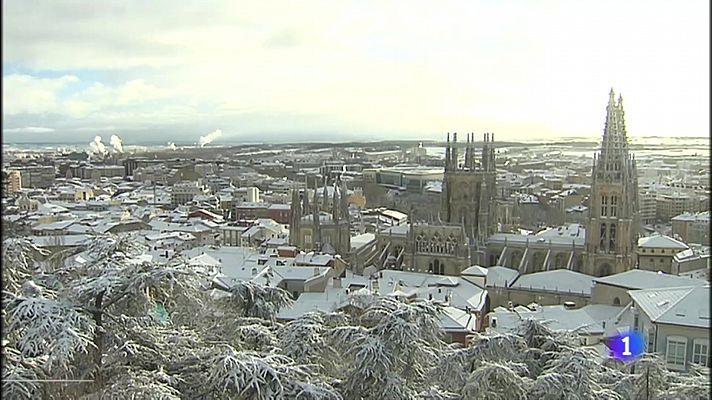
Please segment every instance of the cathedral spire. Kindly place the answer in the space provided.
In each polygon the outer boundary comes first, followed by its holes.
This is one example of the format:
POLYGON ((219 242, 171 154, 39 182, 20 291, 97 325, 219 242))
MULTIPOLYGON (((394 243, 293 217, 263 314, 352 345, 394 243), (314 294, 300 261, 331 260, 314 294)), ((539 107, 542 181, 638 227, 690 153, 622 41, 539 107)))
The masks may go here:
POLYGON ((452 160, 451 163, 451 167, 455 169, 458 169, 458 153, 457 136, 457 132, 453 132, 453 147, 451 153, 452 160))
POLYGON ((635 163, 629 152, 625 124, 622 95, 619 94, 616 103, 616 93, 611 89, 607 106, 605 125, 600 150, 593 158, 591 200, 586 238, 585 265, 588 274, 603 276, 628 270, 635 267, 636 258, 634 252, 637 245, 637 233, 639 229, 637 211, 637 175, 635 163))
POLYGON ((469 168, 470 152, 470 133, 467 133, 466 146, 465 151, 465 155, 464 166, 467 170, 469 168))
POLYGON ((488 141, 489 135, 488 133, 484 133, 483 138, 483 143, 481 161, 481 169, 485 171, 489 168, 488 164, 489 158, 488 141))
POLYGON ((350 218, 348 202, 348 191, 345 182, 339 176, 340 192, 340 198, 341 216, 346 222, 350 222, 350 218))
POLYGON ((295 184, 292 189, 292 199, 290 207, 290 222, 289 231, 290 235, 289 240, 291 245, 296 245, 299 233, 299 223, 301 219, 301 210, 302 204, 299 195, 299 187, 295 184))
POLYGON ((321 239, 320 218, 319 205, 317 196, 318 192, 318 179, 315 179, 314 184, 314 200, 313 213, 314 235, 314 247, 316 251, 321 251, 321 239))
POLYGON ((611 106, 615 104, 615 93, 613 88, 612 87, 609 93, 609 106, 611 106))
POLYGON ((329 199, 328 189, 327 184, 328 181, 326 177, 325 177, 324 181, 322 205, 322 210, 324 211, 328 211, 329 199))
POLYGON ((450 157, 451 153, 450 142, 450 134, 448 131, 447 135, 447 139, 445 153, 445 169, 446 171, 450 169, 450 157))
POLYGON ((335 224, 339 221, 339 209, 341 204, 340 203, 339 194, 337 190, 336 182, 334 182, 333 187, 334 192, 332 208, 332 217, 335 224))

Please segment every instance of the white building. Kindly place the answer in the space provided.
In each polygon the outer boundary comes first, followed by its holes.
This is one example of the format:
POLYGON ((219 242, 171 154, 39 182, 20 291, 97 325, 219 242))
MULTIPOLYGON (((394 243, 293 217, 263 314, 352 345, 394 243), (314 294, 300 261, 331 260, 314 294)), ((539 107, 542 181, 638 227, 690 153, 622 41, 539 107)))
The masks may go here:
POLYGON ((666 361, 667 367, 672 370, 687 371, 691 362, 710 367, 710 349, 709 344, 710 330, 710 285, 703 286, 640 290, 630 291, 629 294, 633 301, 634 323, 634 329, 642 334, 645 338, 647 352, 653 352, 662 354, 666 361))

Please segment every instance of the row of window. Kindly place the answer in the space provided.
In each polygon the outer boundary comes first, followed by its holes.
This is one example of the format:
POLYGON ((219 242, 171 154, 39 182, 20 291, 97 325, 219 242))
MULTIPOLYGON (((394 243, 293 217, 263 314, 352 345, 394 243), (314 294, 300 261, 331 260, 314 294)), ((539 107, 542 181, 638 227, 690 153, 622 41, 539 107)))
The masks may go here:
POLYGON ((614 195, 610 196, 605 195, 601 195, 601 216, 607 217, 605 216, 617 217, 617 209, 618 197, 614 195), (610 199, 610 208, 609 205, 609 197, 610 199))
POLYGON ((420 241, 416 241, 416 252, 421 253, 431 253, 450 254, 454 254, 457 247, 457 243, 447 242, 443 243, 443 242, 420 241))
POLYGON ((444 275, 444 264, 441 263, 440 260, 437 259, 432 262, 429 263, 429 272, 434 273, 432 274, 444 275))
MULTIPOLYGON (((670 261, 668 260, 663 259, 665 258, 660 258, 659 261, 660 263, 664 263, 666 261, 670 261)), ((649 258, 649 262, 652 263, 654 263, 655 259, 653 258, 649 258)))
MULTIPOLYGON (((686 352, 688 339, 684 337, 676 336, 667 337, 666 360, 667 365, 674 369, 684 369, 686 364, 687 356, 686 352)), ((709 367, 710 365, 710 351, 708 339, 694 339, 693 341, 691 362, 697 364, 709 367)))

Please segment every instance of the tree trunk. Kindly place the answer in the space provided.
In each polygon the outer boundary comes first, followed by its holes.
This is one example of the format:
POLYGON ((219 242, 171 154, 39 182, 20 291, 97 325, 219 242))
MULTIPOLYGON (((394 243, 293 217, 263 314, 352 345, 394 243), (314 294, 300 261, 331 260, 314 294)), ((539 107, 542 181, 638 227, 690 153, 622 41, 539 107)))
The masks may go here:
POLYGON ((96 326, 96 330, 94 339, 94 343, 96 347, 95 360, 95 382, 100 389, 104 386, 102 370, 102 358, 104 350, 104 333, 102 317, 102 302, 106 291, 104 290, 97 295, 95 299, 94 310, 92 313, 96 326))

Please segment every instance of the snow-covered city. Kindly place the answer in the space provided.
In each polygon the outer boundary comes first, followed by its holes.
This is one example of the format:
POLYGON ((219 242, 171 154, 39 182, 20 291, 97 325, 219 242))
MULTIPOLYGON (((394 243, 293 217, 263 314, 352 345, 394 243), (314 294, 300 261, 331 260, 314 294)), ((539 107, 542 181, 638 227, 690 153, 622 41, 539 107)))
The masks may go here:
MULTIPOLYGON (((258 35, 252 23, 275 13, 257 6, 250 15, 219 1, 212 7, 198 3, 165 13, 167 21, 187 21, 193 14, 217 19, 215 30, 198 21, 179 28, 159 23, 151 40, 119 41, 104 25, 119 20, 141 32, 153 24, 142 15, 172 6, 84 1, 28 4, 12 1, 3 4, 3 75, 2 230, 2 396, 15 399, 706 399, 710 398, 710 153, 708 131, 698 130, 696 135, 653 134, 667 113, 651 114, 643 89, 648 78, 603 71, 597 87, 570 100, 546 100, 592 121, 587 129, 533 101, 521 110, 521 127, 501 122, 494 105, 470 119, 451 118, 456 128, 465 120, 471 128, 448 129, 448 112, 439 116, 442 132, 424 122, 427 133, 372 135, 373 129, 337 129, 338 107, 312 100, 335 118, 331 122, 284 113, 285 124, 305 124, 312 134, 229 115, 266 112, 265 103, 298 106, 248 81, 239 80, 255 111, 236 111, 236 97, 221 97, 220 87, 194 83, 196 100, 176 105, 187 71, 220 71, 183 56, 141 50, 184 48, 199 56, 221 46, 245 52, 280 51, 297 76, 303 72, 289 51, 300 42, 283 31, 263 43, 268 50, 254 50, 249 44, 216 40, 233 30, 258 35), (58 33, 51 20, 78 36, 95 29, 101 46, 81 51, 75 36, 61 33, 51 45, 33 32, 58 33), (569 125, 571 135, 528 119, 527 107, 553 112, 545 117, 569 125), (175 92, 130 77, 143 75, 175 80, 175 92), (127 46, 124 59, 104 50, 104 43, 127 46), (206 115, 220 122, 221 128, 201 126, 206 115), (80 64, 46 46, 77 55, 80 64), (154 114, 175 125, 155 125, 154 114), (154 76, 142 67, 166 72, 154 76), (23 49, 20 38, 32 38, 23 49)), ((352 38, 337 11, 308 4, 311 10, 341 21, 330 29, 299 24, 300 40, 316 35, 352 38)), ((426 9, 393 9, 382 5, 391 19, 403 12, 443 22, 464 17, 425 14, 426 9)), ((244 67, 245 61, 228 57, 225 61, 264 84, 269 71, 244 67)), ((376 108, 348 114, 389 127, 376 108)), ((477 1, 474 13, 518 13, 477 1)), ((388 57, 380 51, 363 62, 366 69, 388 57)), ((378 6, 364 3, 364 15, 380 15, 378 6)), ((403 29, 422 34, 421 28, 401 21, 403 29)), ((500 54, 498 49, 476 47, 481 54, 500 54)), ((403 92, 388 95, 410 105, 403 92)), ((664 6, 655 4, 649 12, 659 16, 664 6)), ((265 21, 270 29, 290 21, 265 21)), ((507 27, 500 40, 520 28, 507 27)), ((677 12, 692 19, 690 8, 677 12)), ((372 98, 349 86, 354 95, 372 98)))

